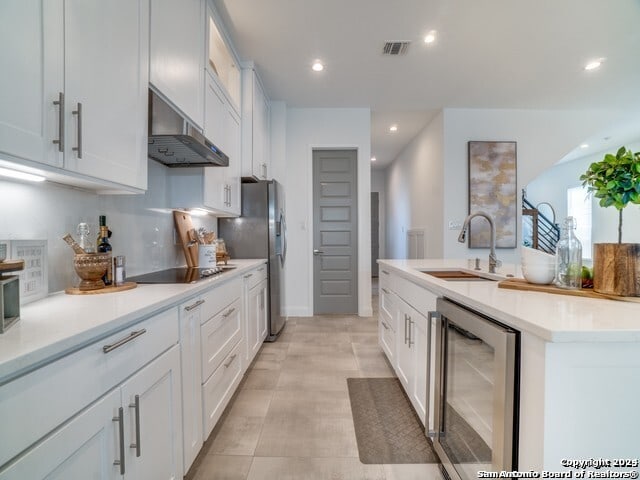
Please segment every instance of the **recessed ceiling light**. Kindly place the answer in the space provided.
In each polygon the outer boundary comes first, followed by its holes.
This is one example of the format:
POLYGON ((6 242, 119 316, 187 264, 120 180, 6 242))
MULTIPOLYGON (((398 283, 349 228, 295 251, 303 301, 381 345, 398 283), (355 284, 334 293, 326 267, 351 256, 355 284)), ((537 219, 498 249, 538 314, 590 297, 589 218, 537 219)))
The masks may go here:
POLYGON ((20 180, 25 180, 35 182, 43 182, 45 179, 45 177, 24 172, 4 168, 0 168, 0 176, 12 178, 20 180))
POLYGON ((323 64, 320 60, 316 60, 313 64, 312 66, 312 70, 319 72, 323 70, 324 69, 324 65, 323 64))
POLYGON ((589 145, 585 143, 583 144, 582 145, 581 143, 580 148, 585 149, 589 147, 589 145))
POLYGON ((376 157, 371 157, 371 162, 375 162, 377 160, 376 157))
POLYGON ((398 130, 398 126, 394 124, 389 127, 389 131, 392 132, 396 132, 398 130))
POLYGON ((424 43, 429 44, 435 42, 436 38, 436 32, 435 30, 431 30, 424 38, 424 43))
POLYGON ((593 70, 598 68, 602 65, 603 59, 599 59, 591 61, 585 65, 584 69, 587 70, 593 70))

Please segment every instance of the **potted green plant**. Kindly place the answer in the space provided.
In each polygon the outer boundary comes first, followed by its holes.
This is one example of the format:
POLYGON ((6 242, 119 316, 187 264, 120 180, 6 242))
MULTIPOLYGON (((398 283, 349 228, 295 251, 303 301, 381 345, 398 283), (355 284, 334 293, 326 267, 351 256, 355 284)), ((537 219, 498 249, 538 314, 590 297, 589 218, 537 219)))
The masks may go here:
POLYGON ((619 211, 618 230, 618 243, 600 243, 594 244, 594 292, 626 296, 640 296, 640 244, 634 243, 622 243, 623 210, 631 203, 640 205, 640 152, 634 153, 623 146, 614 154, 606 154, 602 160, 591 164, 588 169, 579 179, 583 182, 599 201, 601 207, 614 207, 619 211))

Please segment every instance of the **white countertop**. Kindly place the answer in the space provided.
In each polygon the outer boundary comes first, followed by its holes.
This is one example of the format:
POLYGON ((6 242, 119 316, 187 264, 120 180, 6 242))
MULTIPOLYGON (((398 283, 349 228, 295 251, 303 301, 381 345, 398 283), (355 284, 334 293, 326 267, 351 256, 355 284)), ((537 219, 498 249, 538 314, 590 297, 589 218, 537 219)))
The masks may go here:
MULTIPOLYGON (((444 296, 489 316, 518 330, 528 332, 550 342, 640 342, 640 303, 578 297, 498 288, 497 282, 485 281, 447 281, 422 273, 419 269, 468 269, 467 260, 458 260, 423 259, 419 260, 379 260, 380 265, 432 291, 440 296, 444 296)), ((497 274, 512 274, 520 278, 519 268, 512 265, 507 265, 498 269, 497 274)))
POLYGON ((232 260, 229 265, 236 265, 237 269, 191 284, 140 284, 134 289, 116 293, 87 295, 68 295, 63 292, 54 293, 46 298, 21 307, 21 319, 0 336, 0 384, 12 378, 74 350, 100 339, 141 320, 158 311, 171 307, 216 285, 237 277, 266 261, 262 260, 232 260))

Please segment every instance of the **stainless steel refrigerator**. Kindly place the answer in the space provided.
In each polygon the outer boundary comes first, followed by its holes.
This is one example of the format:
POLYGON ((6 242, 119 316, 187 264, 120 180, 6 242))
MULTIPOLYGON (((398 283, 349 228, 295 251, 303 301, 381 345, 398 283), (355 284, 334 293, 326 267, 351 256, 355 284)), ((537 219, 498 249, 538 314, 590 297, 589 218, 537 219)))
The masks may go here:
POLYGON ((283 289, 283 276, 281 272, 285 262, 286 254, 286 225, 284 210, 282 185, 274 180, 251 183, 242 183, 241 218, 219 218, 218 233, 220 238, 224 239, 226 246, 231 258, 268 258, 269 294, 269 333, 266 341, 275 341, 284 326, 285 318, 281 312, 281 296, 283 289))

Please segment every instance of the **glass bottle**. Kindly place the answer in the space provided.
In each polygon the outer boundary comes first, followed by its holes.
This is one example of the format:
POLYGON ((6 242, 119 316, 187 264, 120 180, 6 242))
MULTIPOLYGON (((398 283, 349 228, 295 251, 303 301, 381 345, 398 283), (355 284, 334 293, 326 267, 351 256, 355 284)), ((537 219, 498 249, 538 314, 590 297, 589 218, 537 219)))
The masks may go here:
MULTIPOLYGON (((106 216, 102 214, 99 218, 99 222, 100 228, 98 237, 97 242, 97 253, 107 253, 111 254, 112 248, 110 244, 109 239, 111 233, 108 229, 106 222, 106 216)), ((110 286, 113 281, 113 264, 109 259, 107 270, 103 278, 105 285, 110 286)))
POLYGON ((576 225, 575 219, 569 215, 564 221, 561 232, 561 235, 556 247, 556 256, 555 285, 562 288, 573 289, 579 289, 582 285, 582 247, 580 242, 574 232, 576 225))
POLYGON ((79 236, 79 241, 78 243, 85 253, 92 253, 96 251, 93 246, 93 242, 89 241, 90 229, 88 224, 83 222, 83 223, 78 224, 77 228, 77 232, 79 236))

